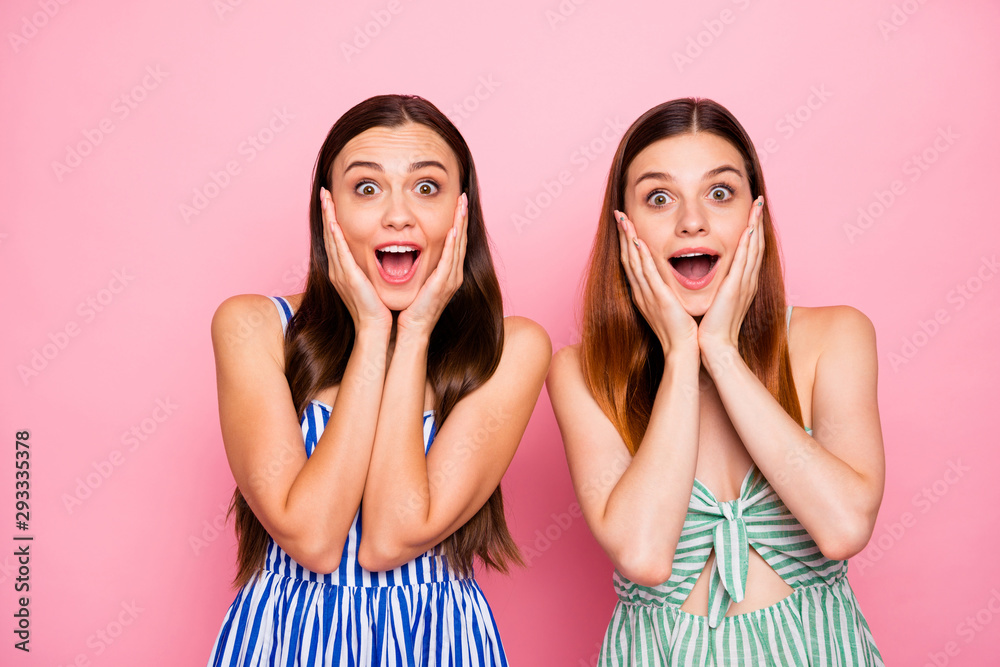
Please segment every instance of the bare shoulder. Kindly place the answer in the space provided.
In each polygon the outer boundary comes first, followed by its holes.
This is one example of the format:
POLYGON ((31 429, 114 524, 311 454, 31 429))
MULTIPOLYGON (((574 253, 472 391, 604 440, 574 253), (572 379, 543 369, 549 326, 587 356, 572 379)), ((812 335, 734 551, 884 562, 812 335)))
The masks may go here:
POLYGON ((558 399, 564 392, 570 392, 574 394, 582 388, 589 393, 584 380, 582 361, 582 344, 578 343, 561 347, 555 354, 552 359, 547 380, 550 394, 555 394, 554 398, 558 399))
POLYGON ((211 323, 211 331, 213 343, 217 355, 256 351, 265 351, 277 361, 283 360, 282 331, 281 317, 274 302, 269 297, 253 294, 244 294, 230 297, 223 301, 216 310, 211 323))
POLYGON ((861 311, 854 307, 846 305, 816 307, 794 306, 792 313, 789 337, 789 346, 813 357, 819 356, 823 351, 842 347, 846 344, 851 345, 863 344, 874 348, 875 330, 871 320, 861 311))
POLYGON ((542 326, 530 319, 522 316, 506 316, 504 320, 504 356, 511 355, 512 359, 520 364, 541 365, 543 370, 547 370, 552 355, 550 338, 542 326))
POLYGON ((554 354, 551 365, 550 374, 582 373, 581 361, 582 343, 577 343, 562 347, 554 354))

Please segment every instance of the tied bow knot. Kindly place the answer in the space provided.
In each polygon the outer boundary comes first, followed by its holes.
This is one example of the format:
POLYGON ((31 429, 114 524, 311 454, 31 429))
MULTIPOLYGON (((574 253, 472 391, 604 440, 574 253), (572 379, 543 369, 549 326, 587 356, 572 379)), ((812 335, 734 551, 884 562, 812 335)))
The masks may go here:
POLYGON ((723 517, 715 527, 713 533, 713 545, 716 557, 712 567, 709 586, 709 626, 715 628, 725 615, 732 601, 740 602, 744 599, 749 560, 749 547, 746 523, 743 518, 743 499, 717 503, 723 517))

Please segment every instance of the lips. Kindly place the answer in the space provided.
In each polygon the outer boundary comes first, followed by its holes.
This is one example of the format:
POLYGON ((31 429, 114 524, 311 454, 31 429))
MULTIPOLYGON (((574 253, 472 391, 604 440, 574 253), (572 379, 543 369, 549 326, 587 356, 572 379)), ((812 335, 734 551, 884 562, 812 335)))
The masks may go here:
POLYGON ((708 285, 714 277, 720 256, 713 250, 706 248, 684 248, 674 253, 668 260, 675 276, 680 284, 684 287, 691 290, 698 290, 708 285))
POLYGON ((386 243, 379 246, 375 249, 376 259, 380 275, 387 282, 394 284, 406 283, 415 273, 421 251, 417 245, 406 243, 386 243))

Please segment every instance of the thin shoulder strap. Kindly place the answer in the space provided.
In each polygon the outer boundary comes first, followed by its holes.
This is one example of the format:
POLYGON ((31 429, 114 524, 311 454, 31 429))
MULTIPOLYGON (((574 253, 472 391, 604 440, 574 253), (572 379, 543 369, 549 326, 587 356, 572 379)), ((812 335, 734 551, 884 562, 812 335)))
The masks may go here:
POLYGON ((786 334, 787 336, 790 326, 790 322, 793 306, 789 305, 786 312, 786 334))
POLYGON ((287 325, 293 314, 290 306, 286 300, 282 297, 269 296, 269 298, 275 303, 279 311, 282 323, 282 328, 284 334, 287 330, 287 325))

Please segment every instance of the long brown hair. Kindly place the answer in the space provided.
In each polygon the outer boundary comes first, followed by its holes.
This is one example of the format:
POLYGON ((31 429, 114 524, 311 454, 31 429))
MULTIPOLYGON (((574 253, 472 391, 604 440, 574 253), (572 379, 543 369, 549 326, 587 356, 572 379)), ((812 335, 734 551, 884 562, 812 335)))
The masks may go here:
MULTIPOLYGON (((284 341, 285 372, 299 419, 318 392, 341 382, 354 341, 355 332, 352 317, 329 278, 320 201, 320 187, 332 190, 330 175, 334 159, 349 140, 372 127, 398 127, 413 121, 434 130, 451 148, 459 162, 462 190, 468 194, 467 245, 463 268, 463 282, 442 313, 431 334, 426 371, 436 397, 435 418, 438 429, 461 398, 486 382, 497 369, 503 348, 504 334, 502 298, 491 255, 481 207, 478 179, 471 153, 459 131, 433 104, 417 96, 383 95, 367 99, 346 112, 331 128, 314 165, 310 204, 311 254, 305 291, 300 305, 288 325, 284 341)), ((524 563, 506 524, 501 489, 497 487, 484 506, 442 544, 452 566, 463 572, 470 573, 475 555, 487 566, 507 573, 509 562, 524 563)), ((237 487, 229 509, 236 514, 235 527, 238 540, 238 570, 233 586, 242 586, 263 568, 269 537, 237 487)))
POLYGON ((790 416, 802 425, 801 411, 791 372, 786 331, 783 275, 762 172, 756 151, 746 131, 726 108, 709 99, 689 98, 674 100, 652 108, 635 121, 622 138, 612 163, 584 290, 582 364, 586 383, 596 400, 622 436, 631 454, 635 454, 646 430, 664 366, 663 348, 631 297, 631 289, 621 261, 617 228, 612 211, 624 211, 625 175, 630 164, 641 151, 658 140, 685 133, 706 132, 722 137, 738 150, 744 160, 752 197, 764 195, 763 228, 765 249, 758 279, 758 288, 741 327, 738 344, 740 356, 790 416))

